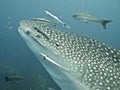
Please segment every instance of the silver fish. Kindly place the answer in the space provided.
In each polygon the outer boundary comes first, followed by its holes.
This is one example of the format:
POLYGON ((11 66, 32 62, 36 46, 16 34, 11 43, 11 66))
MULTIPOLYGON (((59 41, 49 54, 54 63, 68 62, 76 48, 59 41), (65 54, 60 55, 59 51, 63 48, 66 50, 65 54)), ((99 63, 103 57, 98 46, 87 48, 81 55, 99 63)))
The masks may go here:
POLYGON ((59 23, 55 22, 53 22, 45 18, 34 18, 31 20, 39 21, 37 22, 42 21, 47 23, 45 24, 49 23, 47 24, 51 24, 55 26, 57 26, 55 25, 59 23))
POLYGON ((49 27, 45 23, 41 22, 37 22, 33 20, 22 20, 18 29, 19 32, 22 37, 28 46, 38 58, 39 60, 54 80, 61 88, 63 90, 120 90, 120 51, 113 48, 103 43, 101 43, 96 40, 85 37, 67 32, 62 31, 58 29, 49 27), (41 58, 43 57, 44 59, 41 58))
POLYGON ((63 25, 63 27, 67 27, 65 28, 70 29, 70 26, 65 23, 56 16, 50 12, 46 10, 44 11, 45 13, 46 14, 57 21, 63 25))
POLYGON ((113 21, 111 20, 105 20, 99 19, 90 15, 88 12, 84 12, 82 13, 78 13, 73 15, 74 18, 79 19, 84 19, 82 20, 86 23, 88 23, 88 21, 101 23, 105 30, 107 28, 106 25, 108 23, 113 21))
POLYGON ((58 17, 49 12, 50 11, 45 10, 44 12, 51 17, 62 24, 63 25, 65 25, 65 23, 61 21, 58 17))

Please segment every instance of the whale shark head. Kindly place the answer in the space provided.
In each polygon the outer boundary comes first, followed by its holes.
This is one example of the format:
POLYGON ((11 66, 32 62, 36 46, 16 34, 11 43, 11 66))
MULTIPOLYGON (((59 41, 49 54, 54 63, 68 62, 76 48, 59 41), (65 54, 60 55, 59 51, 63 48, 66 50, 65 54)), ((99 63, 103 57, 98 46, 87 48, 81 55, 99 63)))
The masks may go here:
POLYGON ((120 51, 108 46, 93 39, 87 38, 82 36, 59 30, 55 27, 46 24, 45 22, 32 20, 22 20, 18 29, 20 34, 28 46, 38 58, 39 60, 54 80, 61 88, 63 90, 119 90, 120 88, 120 51))

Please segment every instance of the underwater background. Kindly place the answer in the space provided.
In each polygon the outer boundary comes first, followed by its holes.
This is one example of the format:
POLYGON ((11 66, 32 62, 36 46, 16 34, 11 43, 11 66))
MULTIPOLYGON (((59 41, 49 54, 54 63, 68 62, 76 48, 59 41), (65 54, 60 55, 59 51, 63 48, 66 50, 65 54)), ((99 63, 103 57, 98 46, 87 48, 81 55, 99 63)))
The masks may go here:
POLYGON ((120 0, 0 0, 0 90, 61 90, 59 87, 52 79, 37 59, 36 57, 27 46, 18 33, 19 21, 25 19, 29 19, 42 17, 43 18, 50 18, 43 11, 47 10, 51 12, 57 16, 64 22, 70 26, 70 29, 60 28, 65 30, 66 31, 79 34, 83 36, 95 39, 101 42, 103 42, 117 49, 120 49, 120 0), (101 24, 97 23, 90 22, 86 24, 81 20, 76 20, 71 16, 74 14, 80 12, 88 12, 92 15, 98 18, 112 20, 112 22, 108 24, 107 25, 107 29, 104 29, 101 24), (13 81, 5 82, 5 77, 16 76, 14 75, 21 76, 24 78, 21 80, 17 80, 13 81))

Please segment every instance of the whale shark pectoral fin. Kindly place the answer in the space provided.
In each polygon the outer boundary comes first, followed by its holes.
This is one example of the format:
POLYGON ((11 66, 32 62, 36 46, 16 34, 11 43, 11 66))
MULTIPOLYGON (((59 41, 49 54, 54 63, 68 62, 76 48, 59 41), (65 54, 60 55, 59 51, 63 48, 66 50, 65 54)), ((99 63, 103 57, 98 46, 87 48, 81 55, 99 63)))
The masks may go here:
POLYGON ((69 69, 57 63, 52 59, 48 56, 43 53, 39 53, 44 57, 44 60, 47 60, 52 63, 61 68, 65 70, 69 70, 69 69))

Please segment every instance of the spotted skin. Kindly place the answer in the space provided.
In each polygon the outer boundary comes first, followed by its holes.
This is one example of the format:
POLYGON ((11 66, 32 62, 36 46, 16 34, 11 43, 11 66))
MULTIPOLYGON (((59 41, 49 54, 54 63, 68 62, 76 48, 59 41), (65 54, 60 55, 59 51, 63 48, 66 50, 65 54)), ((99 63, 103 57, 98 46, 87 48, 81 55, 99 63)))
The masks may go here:
MULTIPOLYGON (((29 33, 30 37, 31 37, 39 43, 43 42, 43 45, 48 45, 46 46, 50 48, 49 49, 54 51, 60 56, 64 58, 61 62, 59 61, 60 64, 65 67, 69 68, 69 73, 73 73, 72 74, 76 80, 77 79, 80 83, 83 83, 88 89, 86 90, 120 90, 120 51, 113 48, 103 43, 101 43, 96 40, 85 37, 67 32, 61 31, 55 28, 50 28, 52 27, 43 22, 37 22, 30 20, 24 20, 20 22, 21 27, 22 26, 31 28, 33 29, 29 30, 30 34, 29 33)), ((27 31, 27 29, 25 29, 25 34, 27 31)))

